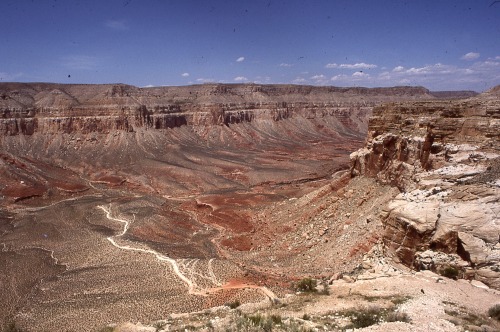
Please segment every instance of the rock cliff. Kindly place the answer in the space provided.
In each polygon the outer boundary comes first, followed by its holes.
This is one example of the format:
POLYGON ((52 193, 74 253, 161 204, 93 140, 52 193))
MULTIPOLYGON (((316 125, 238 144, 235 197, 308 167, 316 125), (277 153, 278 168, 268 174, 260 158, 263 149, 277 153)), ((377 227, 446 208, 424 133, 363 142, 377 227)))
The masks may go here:
POLYGON ((374 109, 369 125, 367 142, 365 147, 351 154, 351 176, 363 175, 376 178, 380 183, 399 187, 400 193, 390 201, 378 216, 385 229, 383 240, 395 259, 417 269, 431 269, 444 274, 479 280, 495 288, 500 289, 500 109, 499 86, 481 95, 464 101, 443 101, 400 103, 392 103, 374 109))
POLYGON ((435 98, 429 91, 423 88, 402 87, 373 89, 300 86, 290 85, 220 84, 210 84, 180 87, 139 88, 123 84, 101 85, 69 85, 38 83, 0 83, 0 136, 21 134, 30 135, 36 132, 50 133, 95 132, 108 132, 112 130, 134 131, 139 128, 154 129, 166 129, 189 125, 195 126, 226 125, 257 120, 269 120, 277 121, 295 116, 310 118, 332 116, 347 124, 353 112, 353 108, 367 112, 377 103, 396 100, 430 99, 435 98))

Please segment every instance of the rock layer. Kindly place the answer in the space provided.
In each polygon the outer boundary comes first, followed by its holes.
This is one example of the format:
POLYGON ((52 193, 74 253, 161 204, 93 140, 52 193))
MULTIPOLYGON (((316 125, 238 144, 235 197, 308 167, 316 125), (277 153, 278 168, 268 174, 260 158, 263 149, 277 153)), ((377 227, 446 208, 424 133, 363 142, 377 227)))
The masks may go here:
POLYGON ((0 83, 0 135, 31 135, 36 132, 49 133, 87 133, 96 132, 107 133, 113 130, 133 131, 139 128, 154 129, 174 128, 186 125, 197 126, 224 125, 261 120, 279 121, 294 116, 302 116, 310 119, 331 116, 338 118, 341 123, 349 124, 354 109, 368 111, 377 103, 390 100, 429 99, 435 98, 427 89, 405 87, 372 89, 299 86, 289 85, 233 85, 211 84, 181 87, 140 88, 122 84, 106 85, 67 85, 36 83, 30 84, 0 83))
POLYGON ((479 280, 494 288, 500 288, 500 203, 500 100, 497 87, 482 95, 465 101, 393 103, 375 109, 369 123, 369 132, 366 146, 351 154, 351 176, 363 175, 374 177, 381 183, 397 186, 401 193, 388 202, 383 212, 378 217, 385 226, 384 242, 396 260, 419 269, 431 269, 444 273, 452 273, 462 277, 479 280), (441 258, 443 253, 448 255, 446 259, 441 258))

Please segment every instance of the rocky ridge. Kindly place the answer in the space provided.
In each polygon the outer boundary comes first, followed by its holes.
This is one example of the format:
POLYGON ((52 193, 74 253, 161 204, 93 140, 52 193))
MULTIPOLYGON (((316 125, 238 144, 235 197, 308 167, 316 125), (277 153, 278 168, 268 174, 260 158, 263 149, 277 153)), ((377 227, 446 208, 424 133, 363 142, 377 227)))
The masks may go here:
POLYGON ((350 121, 354 109, 367 112, 377 103, 392 100, 435 99, 428 90, 418 87, 377 88, 373 89, 300 86, 290 85, 222 84, 209 84, 179 87, 139 88, 122 84, 98 85, 67 85, 43 83, 0 83, 0 109, 2 113, 0 120, 0 135, 31 135, 36 132, 48 133, 97 132, 106 133, 114 130, 133 131, 139 128, 154 129, 163 129, 174 128, 186 125, 195 126, 226 125, 257 120, 272 120, 277 121, 295 116, 311 118, 333 116, 346 123, 350 121))
MULTIPOLYGON (((436 270, 451 267, 481 280, 479 269, 458 253, 431 247, 428 233, 408 230, 408 236, 402 240, 390 234, 392 216, 403 212, 391 207, 400 195, 411 191, 414 202, 424 178, 420 173, 436 171, 441 162, 436 140, 419 121, 439 122, 442 115, 428 110, 423 100, 434 100, 448 114, 448 105, 477 105, 481 112, 475 113, 488 137, 474 141, 486 155, 480 164, 495 160, 495 124, 486 113, 496 114, 498 99, 494 91, 469 101, 440 102, 425 89, 404 87, 377 89, 291 86, 287 85, 210 85, 144 89, 123 85, 0 84, 1 119, 0 154, 0 259, 20 270, 47 262, 44 275, 25 281, 13 269, 0 270, 0 278, 11 281, 0 314, 31 330, 93 331, 108 322, 139 321, 146 323, 172 315, 212 308, 237 300, 249 305, 263 299, 265 309, 273 304, 260 293, 240 285, 265 286, 282 299, 291 291, 291 283, 308 276, 341 286, 334 296, 342 303, 353 287, 401 273, 386 261, 384 242, 394 260, 416 267, 436 270), (189 295, 168 264, 157 262, 154 255, 144 255, 110 245, 110 238, 136 248, 150 248, 177 261, 180 270, 201 288, 221 287, 208 297, 189 295), (393 113, 376 108, 369 141, 371 145, 359 152, 351 172, 346 168, 350 152, 364 145, 369 114, 378 103, 411 100, 415 103, 395 103, 393 113), (419 105, 425 115, 406 116, 415 123, 409 129, 398 115, 398 104, 411 109, 419 105), (41 253, 23 262, 15 258, 36 247, 41 253), (126 234, 118 220, 130 222, 126 234), (405 260, 409 251, 414 258, 405 260)), ((459 147, 448 152, 453 157, 461 153, 464 138, 453 134, 454 120, 434 127, 459 147)), ((496 169, 487 170, 477 177, 488 186, 496 169)), ((476 234, 466 227, 459 232, 473 236, 469 242, 476 246, 476 234)), ((470 128, 461 133, 472 143, 475 134, 470 128)), ((496 249, 489 241, 484 244, 494 254, 496 249)), ((483 306, 493 304, 493 294, 483 306)), ((489 262, 481 267, 491 270, 489 262)))
POLYGON ((383 240, 395 260, 419 270, 427 269, 457 277, 482 281, 491 287, 500 289, 500 144, 500 100, 497 87, 484 94, 464 101, 393 103, 375 108, 369 123, 369 133, 365 147, 351 154, 351 176, 366 176, 376 178, 379 183, 398 187, 400 191, 376 217, 384 226, 383 240))

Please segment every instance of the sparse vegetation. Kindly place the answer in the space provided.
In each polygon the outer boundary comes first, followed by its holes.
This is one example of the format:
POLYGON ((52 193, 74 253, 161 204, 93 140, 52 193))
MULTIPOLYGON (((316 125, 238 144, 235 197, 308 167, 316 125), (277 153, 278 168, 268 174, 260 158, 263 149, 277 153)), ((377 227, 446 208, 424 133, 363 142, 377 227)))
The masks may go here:
POLYGON ((372 307, 365 308, 361 310, 350 310, 345 312, 344 315, 350 318, 351 322, 352 323, 345 328, 362 328, 370 326, 378 323, 381 319, 383 312, 382 308, 374 306, 370 306, 372 307))
POLYGON ((114 328, 110 326, 107 326, 102 328, 98 331, 101 332, 113 332, 115 329, 114 328))
POLYGON ((269 315, 264 315, 257 313, 259 314, 247 315, 240 315, 237 319, 232 321, 230 325, 226 327, 226 331, 247 331, 245 332, 276 331, 309 332, 312 330, 303 326, 303 322, 302 322, 289 318, 284 319, 279 315, 275 314, 269 315))
POLYGON ((489 307, 488 314, 491 318, 498 320, 496 321, 500 321, 500 304, 496 304, 490 308, 489 307))
MULTIPOLYGON (((480 315, 470 312, 468 312, 466 308, 461 306, 454 307, 456 308, 445 309, 445 313, 451 317, 447 320, 455 325, 459 326, 480 327, 484 325, 489 325, 488 319, 484 316, 480 315)), ((490 314, 490 312, 487 313, 490 314)))
POLYGON ((311 318, 308 314, 304 313, 302 317, 303 320, 310 320, 311 318))
POLYGON ((391 309, 386 309, 376 306, 370 306, 359 310, 353 309, 342 312, 342 316, 350 318, 351 323, 346 326, 345 325, 345 329, 362 328, 377 324, 377 323, 385 321, 386 322, 407 322, 407 323, 411 321, 407 313, 404 312, 394 311, 394 307, 391 309))
POLYGON ((391 312, 390 314, 389 312, 385 318, 385 321, 390 322, 398 322, 396 321, 403 322, 409 322, 411 321, 407 313, 403 312, 391 312))
POLYGON ((153 326, 156 330, 156 331, 160 331, 161 330, 167 325, 167 323, 163 321, 158 321, 154 323, 153 326))
POLYGON ((317 287, 317 281, 311 278, 303 278, 305 279, 301 279, 296 285, 295 288, 297 291, 304 292, 317 292, 316 285, 317 287))
POLYGON ((398 296, 396 297, 390 299, 392 300, 390 300, 394 305, 398 306, 406 302, 412 298, 408 296, 398 296))
POLYGON ((274 314, 270 316, 270 318, 273 322, 274 324, 278 325, 282 323, 282 317, 279 315, 274 314))
POLYGON ((23 330, 16 326, 15 322, 11 322, 7 324, 6 324, 4 328, 3 329, 4 332, 23 332, 23 330))
POLYGON ((440 274, 445 277, 452 279, 457 279, 459 274, 459 270, 457 268, 450 266, 446 266, 445 268, 440 271, 440 274))
POLYGON ((321 291, 320 289, 319 294, 324 295, 330 295, 330 293, 328 283, 326 280, 322 280, 320 284, 321 286, 321 291))
POLYGON ((238 300, 234 300, 236 301, 229 302, 224 305, 228 307, 231 309, 235 309, 241 305, 240 301, 238 300))
POLYGON ((255 314, 257 315, 244 316, 244 320, 246 318, 250 324, 250 325, 259 329, 259 330, 266 331, 272 331, 274 323, 272 319, 269 317, 262 316, 261 314, 255 314))

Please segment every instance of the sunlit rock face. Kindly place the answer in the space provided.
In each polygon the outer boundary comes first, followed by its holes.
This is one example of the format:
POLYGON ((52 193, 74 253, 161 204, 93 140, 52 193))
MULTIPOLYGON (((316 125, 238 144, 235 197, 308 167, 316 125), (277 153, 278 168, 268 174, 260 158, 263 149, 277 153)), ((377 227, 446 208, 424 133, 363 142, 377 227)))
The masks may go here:
POLYGON ((500 209, 500 89, 497 87, 479 96, 462 101, 445 101, 394 103, 375 108, 369 123, 367 144, 361 149, 351 154, 351 176, 363 175, 374 177, 381 183, 398 187, 401 193, 389 201, 379 218, 385 226, 384 242, 396 259, 414 267, 441 271, 450 267, 457 269, 461 277, 477 279, 495 288, 500 288, 500 247, 499 243, 500 229, 499 217, 500 209), (428 250, 449 254, 446 259, 436 254, 430 255, 428 250))
POLYGON ((291 169, 291 163, 309 173, 319 172, 317 176, 324 176, 332 166, 297 164, 293 153, 303 151, 302 156, 324 154, 320 159, 345 158, 347 152, 356 148, 365 135, 368 117, 374 105, 384 101, 434 98, 427 89, 406 87, 377 89, 320 87, 285 85, 225 85, 211 84, 181 87, 140 88, 121 84, 107 85, 78 85, 2 83, 0 87, 0 140, 4 172, 10 175, 1 180, 6 184, 1 188, 4 198, 18 200, 27 197, 48 195, 49 188, 66 191, 82 191, 88 187, 76 172, 86 174, 94 181, 126 183, 166 194, 197 188, 201 191, 217 187, 232 186, 236 183, 255 184, 264 181, 282 181, 296 175, 274 173, 259 180, 255 172, 248 172, 259 163, 254 155, 266 150, 271 153, 270 159, 282 164, 278 169, 291 169), (144 185, 144 179, 137 179, 139 173, 155 184, 154 188, 144 185), (40 170, 38 176, 28 176, 37 166, 40 170), (213 159, 205 157, 214 154, 218 155, 213 159), (241 176, 234 177, 235 172, 242 172, 241 176))
POLYGON ((20 326, 40 331, 69 330, 94 331, 107 322, 140 321, 147 322, 172 313, 202 310, 237 299, 243 302, 261 301, 283 293, 294 279, 305 275, 340 272, 352 269, 379 238, 376 222, 360 231, 354 225, 367 223, 359 204, 382 206, 378 202, 392 196, 373 187, 376 198, 368 198, 367 185, 372 186, 374 181, 359 181, 359 188, 347 189, 349 153, 363 146, 366 137, 368 120, 374 106, 386 102, 437 99, 424 88, 403 87, 378 89, 244 84, 238 85, 212 84, 183 87, 139 88, 122 84, 102 85, 79 85, 0 83, 0 238, 2 266, 19 267, 20 274, 39 265, 38 273, 27 279, 16 277, 16 269, 0 269, 1 278, 10 282, 0 316, 15 320, 20 326), (306 260, 299 253, 307 252, 311 258, 306 260))

